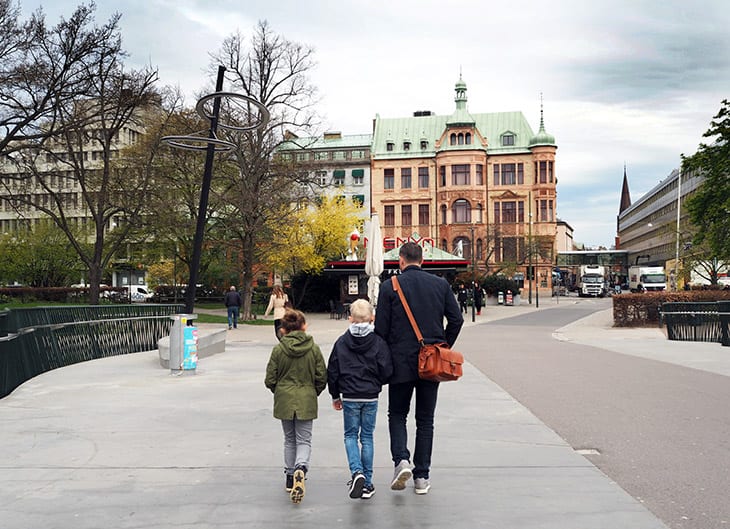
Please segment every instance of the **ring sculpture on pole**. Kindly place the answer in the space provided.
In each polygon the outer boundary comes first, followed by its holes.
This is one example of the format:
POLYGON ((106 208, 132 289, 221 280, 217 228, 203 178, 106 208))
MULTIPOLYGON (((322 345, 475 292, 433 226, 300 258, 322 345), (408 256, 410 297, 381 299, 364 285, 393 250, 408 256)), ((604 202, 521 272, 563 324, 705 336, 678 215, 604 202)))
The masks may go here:
POLYGON ((236 148, 233 143, 220 139, 216 135, 217 127, 236 132, 240 132, 264 129, 270 118, 270 114, 266 106, 251 97, 238 93, 222 91, 223 78, 225 67, 219 66, 215 92, 207 95, 199 99, 196 106, 196 111, 202 118, 210 121, 210 128, 206 137, 203 131, 188 135, 175 135, 163 137, 163 141, 172 147, 181 149, 206 152, 206 159, 201 189, 197 223, 193 246, 188 287, 185 293, 185 309, 188 314, 193 312, 198 273, 200 264, 206 219, 208 198, 212 177, 213 156, 217 152, 226 152, 236 148), (251 106, 258 110, 257 120, 245 125, 236 125, 228 123, 219 123, 220 106, 223 100, 239 103, 243 102, 247 107, 248 113, 251 117, 251 106), (214 102, 212 112, 208 112, 205 106, 210 101, 214 102))

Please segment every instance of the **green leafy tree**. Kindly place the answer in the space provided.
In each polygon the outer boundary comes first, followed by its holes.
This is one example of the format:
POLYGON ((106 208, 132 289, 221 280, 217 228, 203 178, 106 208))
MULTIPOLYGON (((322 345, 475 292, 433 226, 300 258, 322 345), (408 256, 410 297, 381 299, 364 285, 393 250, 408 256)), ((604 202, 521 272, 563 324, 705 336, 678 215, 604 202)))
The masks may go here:
POLYGON ((2 260, 0 267, 0 278, 2 282, 11 284, 15 282, 34 287, 50 287, 67 286, 79 280, 82 274, 83 266, 65 234, 50 222, 39 222, 31 229, 22 231, 14 235, 4 235, 0 241, 0 253, 2 260))
POLYGON ((710 144, 701 143, 696 154, 683 158, 683 171, 698 171, 704 176, 704 180, 693 196, 687 199, 686 205, 691 221, 697 229, 693 242, 699 246, 706 245, 712 254, 706 256, 708 260, 716 259, 730 262, 730 200, 730 103, 727 99, 722 101, 720 110, 711 122, 710 127, 703 137, 713 139, 710 144))

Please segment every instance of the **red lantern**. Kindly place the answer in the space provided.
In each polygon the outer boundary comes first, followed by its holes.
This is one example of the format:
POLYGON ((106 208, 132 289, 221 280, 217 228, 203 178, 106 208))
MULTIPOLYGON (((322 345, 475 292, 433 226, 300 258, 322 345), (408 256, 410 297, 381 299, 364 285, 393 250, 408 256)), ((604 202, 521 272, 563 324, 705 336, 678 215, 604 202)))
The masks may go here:
POLYGON ((350 237, 350 238, 352 241, 356 241, 359 240, 359 235, 356 233, 352 233, 350 237))

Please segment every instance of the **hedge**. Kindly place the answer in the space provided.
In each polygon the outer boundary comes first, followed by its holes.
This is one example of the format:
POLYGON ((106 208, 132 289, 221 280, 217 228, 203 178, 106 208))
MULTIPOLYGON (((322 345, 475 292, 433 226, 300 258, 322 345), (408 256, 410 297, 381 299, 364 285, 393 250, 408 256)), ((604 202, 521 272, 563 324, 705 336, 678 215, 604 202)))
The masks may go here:
POLYGON ((656 292, 650 292, 631 294, 630 293, 613 296, 613 319, 615 327, 640 327, 660 324, 660 313, 661 305, 666 302, 696 302, 725 301, 730 300, 730 290, 693 290, 674 292, 670 291, 656 292))

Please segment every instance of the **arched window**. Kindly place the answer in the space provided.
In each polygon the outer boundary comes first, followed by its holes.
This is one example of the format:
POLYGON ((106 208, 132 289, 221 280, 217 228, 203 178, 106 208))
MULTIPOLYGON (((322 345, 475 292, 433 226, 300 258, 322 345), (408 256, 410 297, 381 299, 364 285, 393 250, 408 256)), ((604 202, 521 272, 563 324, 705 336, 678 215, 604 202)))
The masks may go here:
POLYGON ((446 205, 442 205, 441 208, 441 224, 447 224, 447 209, 446 205))
POLYGON ((446 239, 442 239, 441 244, 441 249, 444 251, 448 251, 447 245, 447 241, 446 239))
POLYGON ((478 204, 475 211, 475 222, 480 224, 483 223, 483 208, 482 204, 478 204))
POLYGON ((459 133, 458 136, 458 143, 459 145, 463 145, 464 143, 464 137, 463 133, 459 133))
POLYGON ((476 259, 480 261, 483 259, 483 243, 482 239, 478 239, 476 243, 476 259))
POLYGON ((472 137, 471 133, 466 133, 465 138, 465 143, 470 146, 472 137))
POLYGON ((471 223, 471 207, 469 202, 465 199, 459 199, 454 202, 452 209, 453 213, 452 217, 453 219, 453 223, 471 223))
POLYGON ((450 145, 455 145, 456 143, 456 134, 454 133, 453 132, 450 136, 450 145))

